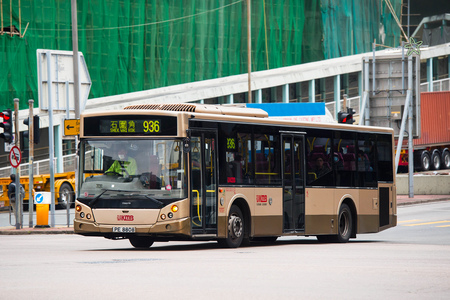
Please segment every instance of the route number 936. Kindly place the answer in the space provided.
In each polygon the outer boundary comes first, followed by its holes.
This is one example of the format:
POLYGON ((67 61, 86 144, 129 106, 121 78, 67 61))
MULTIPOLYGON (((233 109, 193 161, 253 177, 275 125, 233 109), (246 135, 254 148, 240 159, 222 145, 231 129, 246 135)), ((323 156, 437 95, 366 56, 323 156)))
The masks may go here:
POLYGON ((146 133, 152 133, 159 132, 160 130, 160 121, 158 120, 152 120, 148 121, 144 121, 143 123, 144 131, 146 133))

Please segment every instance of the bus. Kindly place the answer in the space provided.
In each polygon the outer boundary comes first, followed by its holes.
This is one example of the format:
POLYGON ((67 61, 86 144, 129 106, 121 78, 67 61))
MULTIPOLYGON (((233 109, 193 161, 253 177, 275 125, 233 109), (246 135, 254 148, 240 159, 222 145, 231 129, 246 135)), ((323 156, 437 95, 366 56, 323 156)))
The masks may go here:
POLYGON ((86 236, 99 236, 111 239, 128 239, 135 248, 148 248, 156 241, 190 240, 205 241, 216 240, 221 246, 233 248, 252 242, 273 242, 281 236, 316 236, 319 242, 347 242, 358 234, 378 232, 396 226, 397 220, 393 148, 393 130, 389 128, 276 120, 261 109, 221 105, 185 104, 150 104, 127 106, 123 110, 81 114, 80 123, 80 165, 74 225, 74 233, 86 236))

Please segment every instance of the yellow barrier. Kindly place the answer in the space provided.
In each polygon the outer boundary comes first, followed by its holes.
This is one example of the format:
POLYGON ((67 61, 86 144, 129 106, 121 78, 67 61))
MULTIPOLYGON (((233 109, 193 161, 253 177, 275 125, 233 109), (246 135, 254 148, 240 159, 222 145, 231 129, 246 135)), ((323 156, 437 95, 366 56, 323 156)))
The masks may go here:
POLYGON ((48 225, 49 205, 49 204, 36 204, 36 228, 46 228, 51 227, 48 225))

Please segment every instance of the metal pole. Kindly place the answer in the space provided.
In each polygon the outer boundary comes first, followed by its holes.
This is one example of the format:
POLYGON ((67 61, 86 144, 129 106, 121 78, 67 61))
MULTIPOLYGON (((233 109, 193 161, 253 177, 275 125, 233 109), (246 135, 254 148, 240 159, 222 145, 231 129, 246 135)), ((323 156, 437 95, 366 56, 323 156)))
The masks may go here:
POLYGON ((408 41, 410 37, 410 0, 408 0, 407 13, 407 27, 408 25, 407 29, 408 41))
POLYGON ((54 171, 54 140, 53 119, 52 96, 52 89, 51 66, 51 51, 46 52, 47 59, 48 75, 47 73, 48 93, 48 103, 49 125, 49 159, 50 181, 51 203, 50 209, 51 207, 51 227, 55 227, 55 194, 54 171))
POLYGON ((406 42, 402 41, 402 49, 401 47, 402 51, 402 95, 404 94, 405 86, 405 78, 404 74, 405 76, 404 70, 405 64, 404 47, 405 43, 406 42))
POLYGON ((248 103, 252 103, 251 79, 251 5, 250 1, 252 0, 247 0, 247 28, 248 50, 247 48, 248 54, 248 103))
POLYGON ((343 107, 342 111, 344 111, 344 113, 347 109, 347 94, 344 94, 343 97, 343 107))
POLYGON ((376 68, 375 64, 376 60, 376 54, 375 56, 376 50, 376 45, 374 41, 373 46, 373 53, 372 70, 372 95, 375 95, 375 84, 376 68))
MULTIPOLYGON (((16 229, 20 229, 23 228, 23 203, 20 191, 20 165, 18 165, 16 169, 15 189, 16 211, 16 229)), ((19 120, 19 99, 15 97, 14 101, 15 129, 15 144, 20 150, 20 143, 19 120)))
POLYGON ((397 171, 399 162, 401 148, 403 141, 404 133, 406 125, 406 120, 408 116, 409 106, 412 97, 411 92, 408 88, 407 92, 405 104, 402 117, 401 127, 399 132, 399 136, 398 140, 396 153, 395 158, 395 171, 397 175, 397 171))
POLYGON ((408 91, 410 95, 411 100, 409 101, 408 110, 409 108, 408 117, 408 157, 409 179, 409 198, 414 198, 414 190, 413 179, 414 171, 413 148, 413 103, 412 99, 413 91, 413 75, 412 56, 408 56, 408 91))
POLYGON ((34 177, 33 172, 34 172, 33 168, 34 154, 34 126, 37 124, 34 124, 33 107, 34 102, 33 98, 28 100, 29 106, 29 199, 28 203, 29 219, 29 228, 33 228, 33 201, 34 177))
POLYGON ((78 42, 77 19, 77 4, 76 0, 71 0, 72 27, 72 33, 73 55, 74 81, 74 94, 75 114, 75 118, 78 119, 80 118, 79 91, 79 63, 78 42))
MULTIPOLYGON (((79 95, 80 93, 79 66, 78 41, 77 18, 77 4, 76 0, 71 0, 72 27, 73 58, 74 74, 74 91, 75 113, 75 119, 80 119, 80 99, 79 95)), ((76 199, 76 192, 78 188, 78 184, 79 180, 78 176, 79 162, 79 158, 77 155, 75 158, 75 195, 74 199, 76 199)), ((78 153, 78 138, 76 135, 75 140, 75 153, 78 153)), ((69 209, 71 204, 68 204, 69 209)))
POLYGON ((369 123, 369 117, 366 111, 369 97, 369 73, 370 75, 369 68, 369 58, 365 56, 364 67, 364 88, 363 99, 360 108, 360 118, 359 123, 360 125, 364 124, 369 123))

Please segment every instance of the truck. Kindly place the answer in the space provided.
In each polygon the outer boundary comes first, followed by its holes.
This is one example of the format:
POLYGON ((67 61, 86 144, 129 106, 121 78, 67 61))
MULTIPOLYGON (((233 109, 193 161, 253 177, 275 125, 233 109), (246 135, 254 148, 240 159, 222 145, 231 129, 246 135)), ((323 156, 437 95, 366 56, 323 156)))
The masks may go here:
MULTIPOLYGON (((54 175, 55 189, 55 205, 57 205, 61 208, 67 208, 67 206, 74 203, 75 179, 75 172, 68 172, 64 173, 58 173, 54 175)), ((33 188, 35 192, 50 192, 50 174, 34 175, 33 178, 33 188)), ((0 209, 10 206, 10 202, 7 194, 8 186, 11 181, 9 177, 0 178, 0 209)), ((29 199, 29 176, 20 176, 20 182, 25 189, 24 205, 28 203, 29 199)))
MULTIPOLYGON (((450 91, 443 91, 441 92, 421 92, 421 99, 420 107, 421 115, 421 134, 419 138, 413 140, 414 162, 415 169, 419 171, 439 170, 444 169, 450 169, 450 91)), ((399 167, 404 169, 408 167, 408 153, 407 146, 404 142, 400 156, 399 167)))

